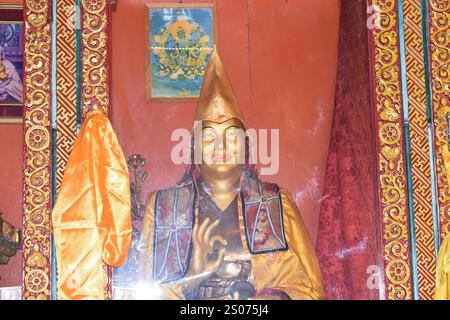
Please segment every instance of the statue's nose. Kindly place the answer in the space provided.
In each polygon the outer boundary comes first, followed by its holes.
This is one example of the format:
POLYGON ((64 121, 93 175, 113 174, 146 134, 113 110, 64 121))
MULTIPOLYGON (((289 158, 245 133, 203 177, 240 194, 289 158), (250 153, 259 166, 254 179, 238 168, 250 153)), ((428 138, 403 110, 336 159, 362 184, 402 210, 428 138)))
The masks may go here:
POLYGON ((217 141, 216 148, 218 151, 223 151, 225 148, 225 144, 224 137, 220 138, 216 140, 217 141))

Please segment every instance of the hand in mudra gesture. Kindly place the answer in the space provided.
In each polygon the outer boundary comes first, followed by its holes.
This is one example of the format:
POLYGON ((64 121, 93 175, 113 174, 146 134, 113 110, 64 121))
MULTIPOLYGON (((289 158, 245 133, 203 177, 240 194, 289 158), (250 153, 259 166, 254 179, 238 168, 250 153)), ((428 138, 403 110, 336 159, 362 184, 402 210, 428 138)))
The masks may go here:
POLYGON ((211 223, 209 218, 206 218, 200 225, 196 224, 194 226, 192 236, 192 242, 193 248, 190 266, 187 276, 190 277, 198 277, 202 279, 214 272, 217 271, 223 261, 225 254, 225 246, 228 244, 222 236, 218 235, 212 237, 212 233, 221 221, 217 220, 211 223), (217 251, 216 255, 214 251, 215 243, 221 244, 223 246, 217 251))

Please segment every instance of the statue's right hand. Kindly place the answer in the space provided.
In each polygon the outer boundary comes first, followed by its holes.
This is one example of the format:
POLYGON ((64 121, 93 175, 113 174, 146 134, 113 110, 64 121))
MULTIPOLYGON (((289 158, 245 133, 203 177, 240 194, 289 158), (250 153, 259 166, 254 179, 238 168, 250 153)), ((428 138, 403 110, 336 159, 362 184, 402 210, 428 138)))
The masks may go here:
POLYGON ((209 218, 207 218, 200 224, 202 225, 195 224, 193 229, 192 238, 193 248, 189 272, 187 276, 202 279, 214 272, 217 271, 223 261, 225 254, 225 247, 227 244, 226 240, 221 235, 211 236, 213 231, 219 225, 220 221, 218 220, 211 222, 209 218), (216 242, 221 244, 222 246, 218 251, 214 258, 210 258, 214 251, 214 246, 216 242))

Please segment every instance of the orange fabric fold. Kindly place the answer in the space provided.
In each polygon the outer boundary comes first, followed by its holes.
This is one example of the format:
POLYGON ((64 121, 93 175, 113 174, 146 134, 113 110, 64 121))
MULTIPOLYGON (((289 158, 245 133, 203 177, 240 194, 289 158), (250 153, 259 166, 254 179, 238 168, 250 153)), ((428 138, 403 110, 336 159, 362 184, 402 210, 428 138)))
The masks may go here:
POLYGON ((130 183, 126 161, 111 124, 106 116, 100 111, 91 111, 87 115, 69 158, 55 206, 52 215, 52 220, 57 259, 58 283, 58 299, 105 299, 104 291, 106 280, 103 268, 103 263, 112 266, 120 266, 126 261, 132 236, 130 183))

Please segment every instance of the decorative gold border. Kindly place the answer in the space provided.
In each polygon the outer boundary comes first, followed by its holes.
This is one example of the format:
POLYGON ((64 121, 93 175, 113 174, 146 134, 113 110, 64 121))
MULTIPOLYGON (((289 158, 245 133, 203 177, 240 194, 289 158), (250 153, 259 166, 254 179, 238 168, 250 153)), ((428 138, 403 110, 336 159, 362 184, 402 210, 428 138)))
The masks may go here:
POLYGON ((442 153, 447 144, 447 132, 446 113, 450 111, 450 10, 450 2, 445 0, 429 0, 429 35, 431 84, 432 92, 432 99, 434 118, 434 135, 436 150, 436 164, 437 188, 439 205, 440 235, 441 240, 445 239, 446 234, 450 232, 450 192, 448 186, 442 153))
POLYGON ((28 300, 37 299, 50 299, 51 295, 50 282, 50 266, 51 248, 50 244, 51 180, 51 125, 50 121, 51 113, 51 22, 48 18, 51 7, 49 1, 42 0, 38 1, 25 1, 26 6, 24 11, 25 29, 24 67, 25 81, 24 124, 23 195, 23 298, 28 300))
POLYGON ((147 3, 146 6, 146 21, 145 25, 146 31, 146 37, 145 41, 146 45, 146 98, 147 102, 171 102, 194 101, 198 99, 198 97, 152 97, 152 85, 150 43, 151 43, 150 34, 150 20, 148 16, 149 9, 179 8, 188 8, 199 9, 203 8, 212 9, 213 17, 213 21, 214 43, 217 48, 219 47, 218 36, 217 13, 217 8, 215 3, 147 3))
MULTIPOLYGON (((82 96, 82 109, 83 119, 88 111, 92 109, 97 109, 101 110, 109 117, 111 117, 111 109, 110 93, 111 87, 110 56, 110 0, 81 0, 81 46, 82 82, 81 86, 82 96)), ((103 264, 105 275, 105 299, 112 299, 112 268, 103 264)))
POLYGON ((81 5, 81 17, 82 57, 82 112, 84 117, 89 108, 102 110, 107 115, 109 115, 110 109, 110 81, 109 32, 109 0, 82 0, 81 5))
POLYGON ((404 0, 403 5, 407 83, 409 118, 410 146, 413 194, 413 205, 414 211, 415 233, 419 296, 420 300, 432 300, 434 295, 435 287, 436 265, 432 195, 429 136, 428 137, 427 103, 425 76, 424 50, 423 46, 421 0, 404 0))
POLYGON ((390 0, 372 0, 371 3, 380 15, 379 26, 369 31, 369 37, 371 41, 371 50, 374 103, 375 128, 378 134, 377 145, 377 158, 379 177, 379 203, 381 218, 381 226, 383 249, 383 265, 385 272, 386 296, 388 300, 401 299, 412 299, 412 293, 410 243, 406 182, 407 182, 404 155, 404 139, 402 117, 402 109, 398 28, 398 14, 396 1, 390 0))
POLYGON ((58 0, 56 7, 56 101, 57 108, 56 111, 56 190, 58 191, 60 186, 69 156, 76 139, 77 109, 77 81, 76 76, 77 72, 76 49, 76 0, 58 0))

